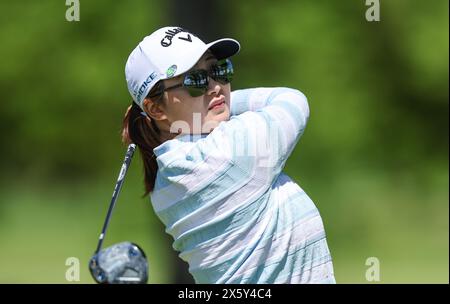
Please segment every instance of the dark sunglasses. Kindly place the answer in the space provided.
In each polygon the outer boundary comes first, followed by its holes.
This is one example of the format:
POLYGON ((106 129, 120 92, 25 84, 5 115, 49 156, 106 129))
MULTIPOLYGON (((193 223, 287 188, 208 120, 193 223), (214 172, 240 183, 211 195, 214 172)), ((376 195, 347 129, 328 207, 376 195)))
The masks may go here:
POLYGON ((208 77, 210 77, 214 80, 222 84, 227 84, 231 82, 233 77, 233 67, 231 61, 228 59, 223 59, 212 65, 209 71, 200 69, 187 72, 184 76, 183 82, 179 84, 166 88, 163 90, 155 93, 147 97, 151 98, 157 96, 168 90, 175 89, 180 87, 184 87, 188 92, 191 97, 197 97, 205 94, 208 89, 209 85, 209 81, 208 77))

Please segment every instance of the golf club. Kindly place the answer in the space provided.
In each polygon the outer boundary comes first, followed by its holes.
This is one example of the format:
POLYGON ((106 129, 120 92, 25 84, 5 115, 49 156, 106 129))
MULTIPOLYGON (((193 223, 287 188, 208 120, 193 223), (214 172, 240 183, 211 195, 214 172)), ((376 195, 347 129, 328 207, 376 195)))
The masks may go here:
POLYGON ((111 202, 107 214, 98 242, 97 248, 89 263, 89 267, 91 274, 96 282, 104 284, 127 283, 132 283, 136 284, 143 283, 147 283, 148 277, 148 264, 146 256, 142 249, 136 244, 129 242, 122 242, 103 249, 101 249, 108 225, 127 171, 136 148, 136 144, 130 144, 127 149, 124 161, 120 171, 119 176, 114 189, 111 202))

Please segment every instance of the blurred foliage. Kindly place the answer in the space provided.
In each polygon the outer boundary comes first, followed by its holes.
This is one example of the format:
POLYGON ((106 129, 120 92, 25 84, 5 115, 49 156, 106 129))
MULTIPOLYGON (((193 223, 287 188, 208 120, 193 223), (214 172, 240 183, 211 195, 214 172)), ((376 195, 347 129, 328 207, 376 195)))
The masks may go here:
MULTIPOLYGON (((80 22, 65 21, 65 1, 48 0, 44 1, 0 1, 0 38, 0 88, 1 164, 0 239, 3 249, 0 254, 0 282, 65 282, 65 259, 72 255, 81 260, 81 282, 93 282, 87 270, 87 262, 93 251, 125 150, 120 142, 121 120, 130 100, 124 77, 124 65, 129 53, 142 38, 161 26, 181 24, 207 40, 228 36, 240 41, 243 50, 234 58, 236 74, 233 88, 284 86, 300 89, 308 97, 311 115, 306 132, 288 162, 285 171, 298 182, 315 202, 323 216, 338 282, 365 282, 366 258, 376 256, 381 261, 381 282, 448 282, 448 23, 448 1, 390 0, 381 2, 381 22, 367 22, 365 1, 258 1, 254 0, 226 2, 210 1, 81 1, 80 22)), ((171 240, 154 214, 148 199, 143 199, 142 161, 135 156, 122 191, 106 242, 129 240, 138 242, 149 255, 151 283, 179 282, 171 240)))

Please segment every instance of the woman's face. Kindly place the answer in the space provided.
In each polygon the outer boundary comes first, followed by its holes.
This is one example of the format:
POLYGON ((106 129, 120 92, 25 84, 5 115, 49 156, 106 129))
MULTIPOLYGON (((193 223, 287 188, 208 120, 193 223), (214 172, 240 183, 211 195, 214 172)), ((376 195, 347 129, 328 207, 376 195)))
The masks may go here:
MULTIPOLYGON (((197 97, 191 97, 186 89, 182 87, 166 91, 164 103, 156 104, 147 99, 144 103, 149 114, 156 122, 158 126, 161 130, 168 131, 172 133, 188 133, 192 134, 209 133, 221 122, 229 120, 230 114, 230 84, 223 85, 215 81, 209 77, 209 85, 208 89, 204 95, 197 97), (210 108, 211 104, 217 102, 225 102, 221 106, 210 108), (159 113, 154 107, 159 106, 159 113)), ((191 70, 200 69, 209 70, 211 66, 218 61, 208 50, 191 70)), ((167 88, 182 83, 184 75, 181 75, 172 79, 164 80, 164 86, 167 88)))

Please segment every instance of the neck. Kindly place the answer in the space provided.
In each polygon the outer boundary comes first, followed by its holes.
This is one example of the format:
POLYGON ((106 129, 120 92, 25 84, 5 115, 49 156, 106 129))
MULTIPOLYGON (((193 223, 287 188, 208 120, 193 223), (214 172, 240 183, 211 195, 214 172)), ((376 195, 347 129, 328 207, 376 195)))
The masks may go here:
POLYGON ((176 137, 179 134, 173 133, 168 132, 170 131, 162 130, 160 128, 160 138, 162 142, 164 142, 168 140, 170 140, 176 137))

